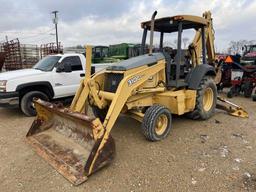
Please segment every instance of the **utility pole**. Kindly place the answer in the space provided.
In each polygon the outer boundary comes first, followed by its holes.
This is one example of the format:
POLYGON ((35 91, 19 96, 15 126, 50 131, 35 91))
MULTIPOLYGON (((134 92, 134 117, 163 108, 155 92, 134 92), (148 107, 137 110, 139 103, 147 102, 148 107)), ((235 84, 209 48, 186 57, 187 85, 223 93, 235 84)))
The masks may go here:
POLYGON ((57 15, 58 11, 53 11, 52 14, 54 14, 53 22, 55 25, 55 29, 56 41, 57 49, 57 53, 59 53, 59 49, 58 36, 58 30, 57 26, 58 22, 58 18, 57 15))

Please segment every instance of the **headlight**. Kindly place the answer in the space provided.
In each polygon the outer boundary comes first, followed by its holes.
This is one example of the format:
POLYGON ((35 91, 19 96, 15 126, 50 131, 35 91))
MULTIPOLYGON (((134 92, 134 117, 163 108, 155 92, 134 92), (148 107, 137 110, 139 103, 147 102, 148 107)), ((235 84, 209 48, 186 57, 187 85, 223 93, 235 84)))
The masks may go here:
POLYGON ((0 80, 0 92, 5 92, 6 90, 6 85, 7 81, 5 80, 0 80))

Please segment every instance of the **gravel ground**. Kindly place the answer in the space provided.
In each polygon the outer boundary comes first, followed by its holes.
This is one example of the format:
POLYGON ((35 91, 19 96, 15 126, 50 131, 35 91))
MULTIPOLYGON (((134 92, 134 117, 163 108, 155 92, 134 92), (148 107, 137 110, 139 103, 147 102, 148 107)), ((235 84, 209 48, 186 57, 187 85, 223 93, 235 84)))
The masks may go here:
POLYGON ((0 191, 6 192, 23 191, 35 191, 40 192, 59 191, 63 192, 68 191, 93 191, 93 192, 104 191, 179 191, 256 191, 256 139, 256 118, 255 114, 256 110, 256 103, 248 99, 241 97, 237 97, 231 100, 244 106, 250 114, 249 119, 242 119, 229 116, 219 111, 210 119, 206 121, 195 121, 187 119, 184 117, 174 117, 173 122, 173 130, 168 138, 160 142, 150 142, 146 141, 140 131, 140 123, 132 119, 121 116, 118 120, 113 129, 112 134, 116 142, 116 157, 113 163, 90 177, 87 182, 77 187, 73 186, 42 159, 34 153, 32 149, 24 141, 25 136, 34 118, 24 117, 18 109, 0 109, 0 191))

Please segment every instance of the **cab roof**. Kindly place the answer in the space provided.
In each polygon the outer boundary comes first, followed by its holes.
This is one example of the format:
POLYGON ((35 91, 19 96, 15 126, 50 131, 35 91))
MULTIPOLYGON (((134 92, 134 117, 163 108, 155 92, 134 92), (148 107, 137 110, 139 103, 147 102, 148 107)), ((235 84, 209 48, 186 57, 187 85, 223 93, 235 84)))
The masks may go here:
MULTIPOLYGON (((184 29, 188 29, 192 28, 197 29, 207 25, 207 20, 204 18, 199 16, 187 15, 175 15, 177 16, 166 17, 155 19, 155 22, 154 31, 170 33, 173 32, 178 31, 178 23, 181 21, 183 23, 182 28, 184 29)), ((141 23, 141 27, 150 30, 151 22, 150 20, 141 23)))

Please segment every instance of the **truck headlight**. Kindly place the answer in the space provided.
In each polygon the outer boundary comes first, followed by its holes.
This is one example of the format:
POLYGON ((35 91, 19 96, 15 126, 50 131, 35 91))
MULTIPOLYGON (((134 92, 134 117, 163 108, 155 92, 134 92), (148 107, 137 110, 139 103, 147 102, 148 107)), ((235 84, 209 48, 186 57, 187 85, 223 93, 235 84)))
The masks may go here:
POLYGON ((5 92, 6 90, 6 85, 7 81, 5 80, 0 80, 0 92, 5 92))

